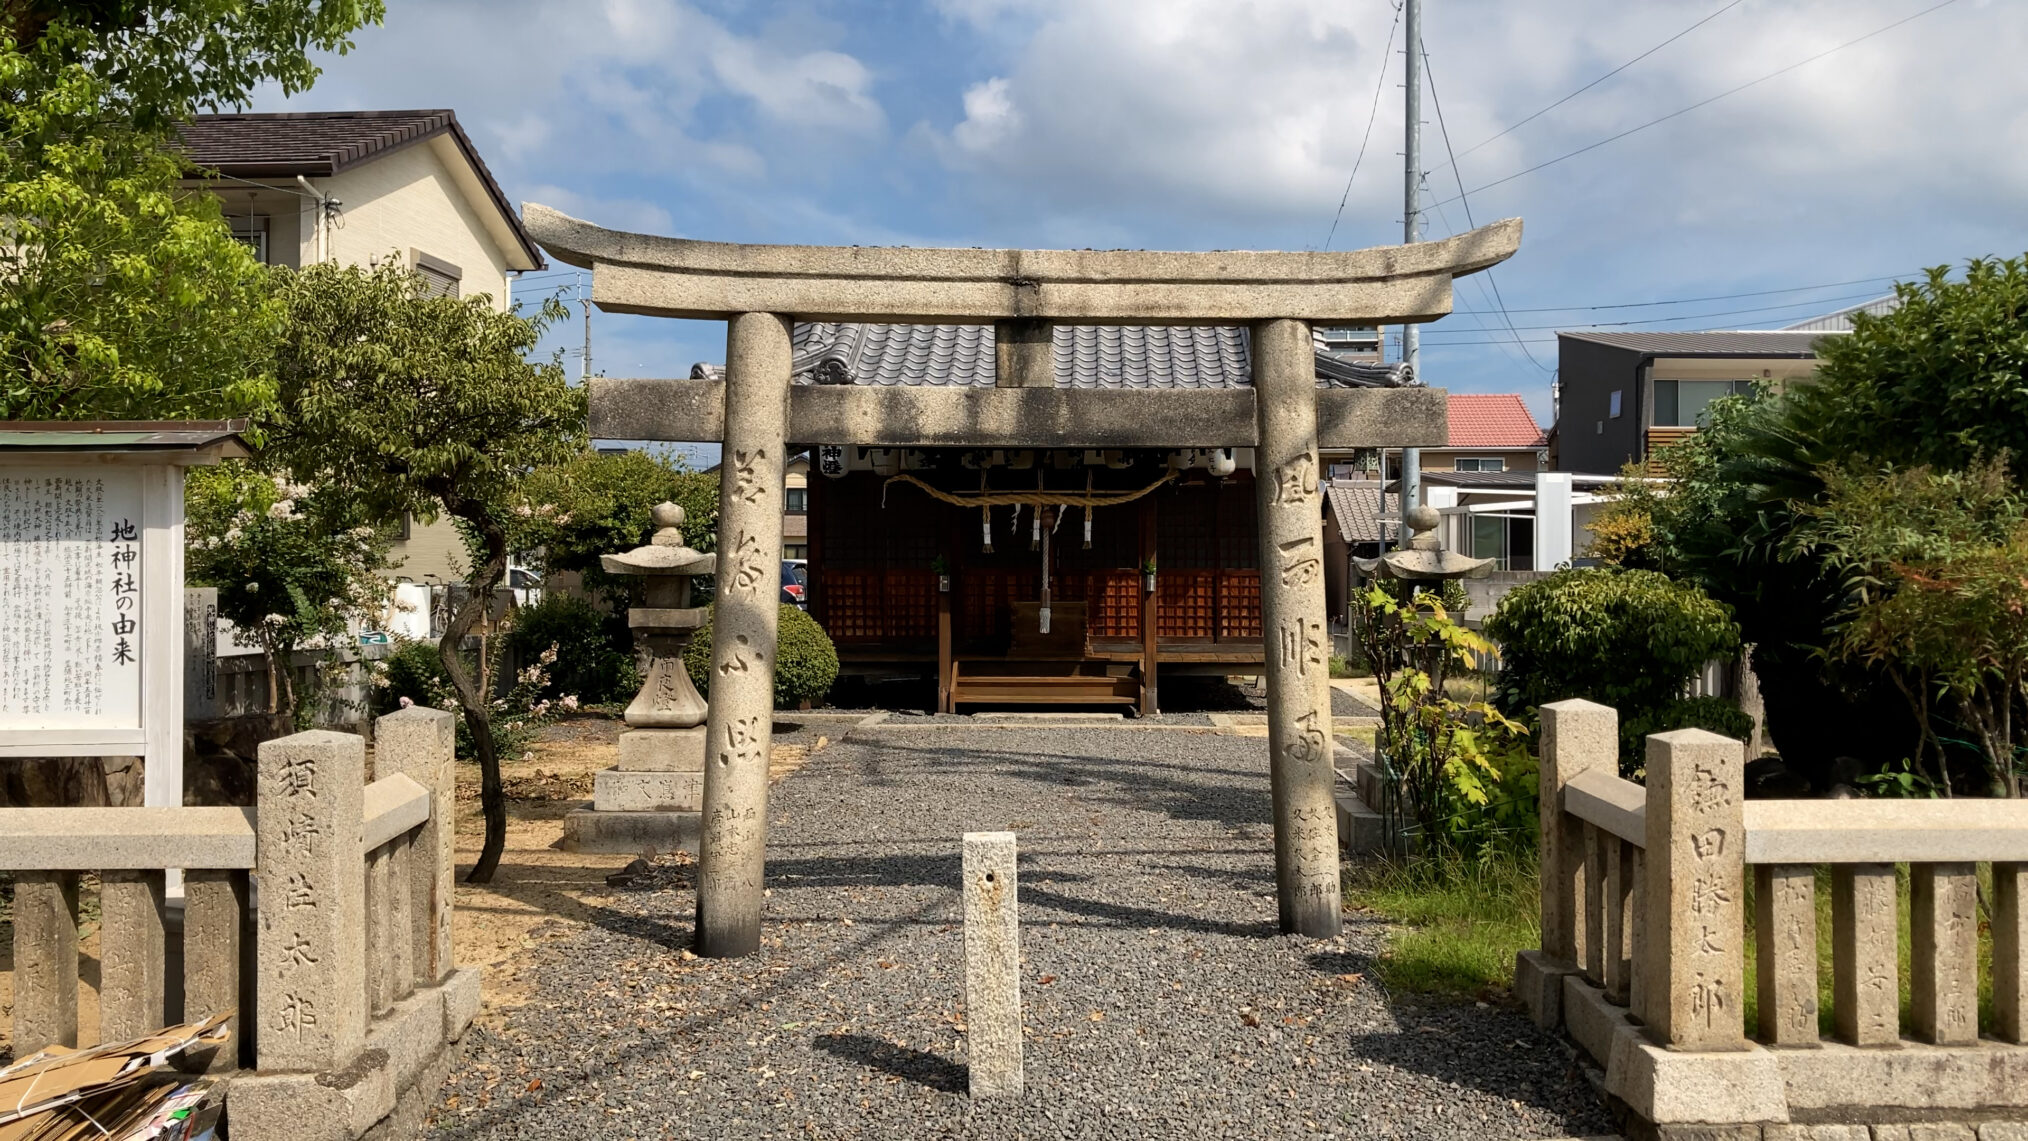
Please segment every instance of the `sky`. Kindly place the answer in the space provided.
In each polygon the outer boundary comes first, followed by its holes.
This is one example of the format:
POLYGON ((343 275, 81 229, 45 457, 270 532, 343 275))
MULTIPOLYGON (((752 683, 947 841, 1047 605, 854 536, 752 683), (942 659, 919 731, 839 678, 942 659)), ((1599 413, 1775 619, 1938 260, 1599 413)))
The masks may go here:
MULTIPOLYGON (((389 14, 302 95, 260 92, 252 110, 453 108, 512 201, 537 201, 609 227, 741 242, 1019 247, 1341 249, 1402 240, 1404 33, 1391 0, 925 0, 772 3, 750 0, 389 0, 389 14)), ((1613 328, 1771 328, 1871 299, 1924 267, 2028 251, 2028 4, 2009 0, 1624 0, 1424 0, 1424 236, 1518 215, 1526 222, 1521 252, 1495 272, 1459 281, 1456 314, 1423 328, 1422 373, 1428 383, 1463 392, 1519 392, 1547 426, 1558 330, 1614 321, 1613 328)), ((610 376, 685 376, 693 362, 723 360, 724 325, 592 312, 592 370, 610 376)), ((517 284, 518 298, 574 284, 567 265, 517 284)), ((576 323, 548 339, 575 351, 583 334, 576 323)))

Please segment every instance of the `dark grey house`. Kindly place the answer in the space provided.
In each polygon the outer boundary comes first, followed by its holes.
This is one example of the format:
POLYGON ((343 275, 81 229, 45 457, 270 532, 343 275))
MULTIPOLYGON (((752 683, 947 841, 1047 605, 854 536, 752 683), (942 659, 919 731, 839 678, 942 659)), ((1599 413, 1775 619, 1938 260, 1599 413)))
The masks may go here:
POLYGON ((1713 400, 1748 391, 1756 380, 1782 384, 1811 378, 1816 372, 1815 343, 1838 332, 1788 330, 1700 332, 1559 332, 1557 423, 1551 434, 1552 465, 1559 471, 1611 474, 1629 462, 1646 463, 1655 451, 1697 430, 1713 400))

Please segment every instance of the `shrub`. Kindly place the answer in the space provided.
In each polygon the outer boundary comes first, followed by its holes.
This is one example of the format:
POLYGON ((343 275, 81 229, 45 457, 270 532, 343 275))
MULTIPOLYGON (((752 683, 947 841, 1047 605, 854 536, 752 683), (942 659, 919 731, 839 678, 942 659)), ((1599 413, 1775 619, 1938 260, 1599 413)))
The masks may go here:
POLYGON ((507 639, 518 661, 531 664, 552 645, 558 650, 554 662, 547 666, 548 679, 536 697, 553 700, 571 694, 586 704, 630 700, 641 684, 632 649, 632 639, 623 614, 607 614, 580 596, 549 591, 537 605, 519 610, 507 639))
POLYGON ((436 641, 397 638, 394 650, 379 662, 375 681, 376 697, 372 704, 376 713, 390 712, 400 707, 400 699, 406 697, 414 704, 443 708, 456 708, 456 699, 440 657, 436 641))
POLYGON ((1553 701, 1580 697, 1610 705, 1620 712, 1622 767, 1638 766, 1644 733, 1679 727, 1666 722, 1678 717, 1715 718, 1710 703, 1685 702, 1681 694, 1706 661, 1738 653, 1740 638, 1728 608, 1706 596, 1699 588, 1652 571, 1586 568, 1561 571, 1511 591, 1485 623, 1485 632, 1500 643, 1503 668, 1495 703, 1514 716, 1553 701))
POLYGON ((1644 752, 1645 746, 1639 744, 1650 734, 1688 728, 1703 729, 1737 739, 1746 739, 1753 731, 1753 719, 1729 699, 1708 696, 1680 699, 1647 714, 1625 719, 1623 737, 1630 737, 1644 752))
MULTIPOLYGON (((837 678, 839 665, 834 643, 813 618, 794 606, 782 604, 780 612, 774 687, 776 708, 793 708, 805 701, 815 703, 825 695, 837 678)), ((692 638, 685 655, 686 667, 698 691, 709 698, 712 629, 710 617, 692 638)))

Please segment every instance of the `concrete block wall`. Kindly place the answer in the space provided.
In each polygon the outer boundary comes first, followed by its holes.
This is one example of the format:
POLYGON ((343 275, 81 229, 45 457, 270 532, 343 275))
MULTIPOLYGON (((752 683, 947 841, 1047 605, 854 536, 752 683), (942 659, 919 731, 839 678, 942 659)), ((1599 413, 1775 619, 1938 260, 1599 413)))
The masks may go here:
POLYGON ((2028 1141, 2028 982, 2022 949, 2028 946, 2028 802, 1744 801, 1743 744, 1691 729, 1649 737, 1645 788, 1616 776, 1617 715, 1605 705, 1568 700, 1544 707, 1542 742, 1542 949, 1519 955, 1515 991, 1541 1025, 1564 1030, 1604 1072, 1604 1084, 1631 1137, 1762 1140, 1942 1138, 2028 1141), (1820 1036, 1816 893, 1822 865, 1832 867, 1834 1035, 1820 1036), (1977 877, 1979 863, 1991 865, 1994 1020, 1980 1026, 1977 877), (1909 866, 1912 1016, 1902 1024, 1896 916, 1900 864, 1909 866), (1757 1028, 1754 1041, 1744 1035, 1747 933, 1755 935, 1757 1028))

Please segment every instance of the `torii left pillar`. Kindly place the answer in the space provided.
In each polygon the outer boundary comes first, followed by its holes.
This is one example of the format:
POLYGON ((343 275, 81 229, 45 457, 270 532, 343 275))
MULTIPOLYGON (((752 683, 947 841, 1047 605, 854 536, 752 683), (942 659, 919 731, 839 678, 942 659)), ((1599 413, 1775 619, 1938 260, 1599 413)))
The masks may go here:
POLYGON ((743 956, 759 948, 765 857, 768 779, 779 606, 785 447, 792 359, 789 321, 774 313, 743 313, 729 321, 718 527, 718 584, 712 624, 711 676, 698 881, 696 940, 698 954, 709 957, 743 956))
POLYGON ((1254 325, 1252 350, 1258 439, 1254 467, 1260 550, 1262 613, 1266 655, 1270 769, 1280 927, 1284 932, 1322 938, 1338 935, 1342 928, 1327 646, 1323 576, 1315 362, 1309 323, 1298 320, 1271 320, 1254 325))

